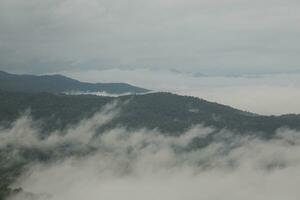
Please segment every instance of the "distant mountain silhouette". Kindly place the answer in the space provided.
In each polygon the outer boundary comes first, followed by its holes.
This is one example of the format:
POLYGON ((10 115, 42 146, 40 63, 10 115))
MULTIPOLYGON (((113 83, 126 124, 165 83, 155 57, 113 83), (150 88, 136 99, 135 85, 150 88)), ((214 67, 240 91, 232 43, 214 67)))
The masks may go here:
POLYGON ((149 90, 138 87, 133 86, 125 83, 92 83, 82 82, 60 75, 45 75, 41 76, 31 75, 21 75, 11 74, 6 72, 0 71, 0 89, 7 91, 30 92, 44 92, 55 93, 74 92, 72 91, 81 92, 104 92, 112 94, 135 93, 133 94, 149 92, 149 90))

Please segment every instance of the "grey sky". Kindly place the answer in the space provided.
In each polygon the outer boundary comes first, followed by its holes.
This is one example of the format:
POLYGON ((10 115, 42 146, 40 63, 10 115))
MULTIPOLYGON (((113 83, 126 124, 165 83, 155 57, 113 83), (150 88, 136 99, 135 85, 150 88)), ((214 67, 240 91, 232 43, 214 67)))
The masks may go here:
POLYGON ((300 25, 300 0, 150 0, 25 0, 0 0, 0 69, 13 72, 44 73, 78 69, 83 70, 89 69, 128 68, 176 69, 182 71, 229 74, 249 73, 300 72, 300 25))

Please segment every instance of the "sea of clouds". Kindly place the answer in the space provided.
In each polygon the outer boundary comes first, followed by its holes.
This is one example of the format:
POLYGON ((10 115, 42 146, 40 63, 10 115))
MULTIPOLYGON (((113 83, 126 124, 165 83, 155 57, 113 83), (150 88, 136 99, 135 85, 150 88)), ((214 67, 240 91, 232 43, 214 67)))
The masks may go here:
POLYGON ((41 137, 42 131, 29 115, 24 116, 15 122, 11 128, 1 128, 0 135, 0 148, 13 147, 15 151, 15 156, 23 149, 33 149, 43 151, 60 153, 60 147, 64 144, 70 144, 70 154, 54 159, 49 162, 32 162, 12 186, 17 187, 23 187, 23 192, 11 197, 10 200, 75 200, 80 199, 141 200, 180 200, 185 199, 196 200, 200 199, 209 200, 236 200, 240 199, 251 200, 277 200, 282 199, 297 200, 300 194, 298 187, 300 183, 300 135, 298 131, 280 128, 272 140, 264 140, 254 137, 238 135, 229 130, 220 130, 216 133, 215 128, 198 125, 192 127, 178 136, 166 135, 156 130, 143 129, 130 131, 123 127, 115 128, 99 133, 99 128, 107 123, 119 114, 116 105, 109 104, 101 111, 89 119, 84 119, 79 123, 61 131, 55 131, 45 138, 41 137), (194 139, 203 140, 214 133, 212 141, 200 148, 191 148, 194 139), (86 147, 93 148, 90 152, 80 153, 86 147))

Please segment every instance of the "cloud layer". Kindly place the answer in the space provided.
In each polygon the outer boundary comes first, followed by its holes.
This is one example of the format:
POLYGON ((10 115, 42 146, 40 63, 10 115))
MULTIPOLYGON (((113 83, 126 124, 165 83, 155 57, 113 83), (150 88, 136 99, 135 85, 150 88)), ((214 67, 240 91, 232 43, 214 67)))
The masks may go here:
POLYGON ((222 130, 215 134, 212 141, 206 146, 201 148, 191 148, 195 139, 201 140, 211 135, 215 128, 210 127, 196 126, 178 136, 163 135, 155 130, 149 130, 143 129, 135 131, 129 131, 121 127, 104 132, 97 137, 90 137, 97 132, 97 128, 111 118, 112 107, 107 111, 97 114, 89 120, 84 120, 74 128, 64 131, 65 135, 56 140, 51 137, 43 139, 36 137, 32 141, 32 135, 26 139, 30 132, 40 134, 38 130, 32 126, 32 122, 21 119, 10 129, 2 129, 0 135, 3 137, 8 134, 12 137, 24 129, 24 136, 21 141, 16 136, 14 140, 1 140, 2 147, 9 144, 19 148, 33 148, 57 151, 57 146, 65 142, 76 141, 75 149, 79 145, 91 146, 96 149, 85 156, 74 154, 65 158, 46 163, 41 162, 33 164, 14 185, 23 187, 25 192, 11 198, 11 200, 31 200, 35 199, 45 200, 109 199, 113 200, 124 199, 143 200, 158 199, 170 200, 177 199, 231 200, 246 199, 271 200, 287 199, 296 200, 300 194, 298 188, 299 182, 300 161, 299 156, 300 150, 300 141, 299 132, 285 129, 279 129, 275 137, 267 141, 252 137, 238 136, 229 130, 222 130))

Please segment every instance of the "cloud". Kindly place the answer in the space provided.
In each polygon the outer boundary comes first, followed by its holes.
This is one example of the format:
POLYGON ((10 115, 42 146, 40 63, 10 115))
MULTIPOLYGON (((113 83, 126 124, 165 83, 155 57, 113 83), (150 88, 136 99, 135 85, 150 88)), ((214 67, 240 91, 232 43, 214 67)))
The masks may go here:
POLYGON ((211 73, 272 72, 300 71, 298 58, 299 50, 299 27, 295 25, 299 22, 299 1, 295 0, 280 1, 276 0, 264 0, 264 7, 260 0, 226 0, 222 1, 214 0, 155 0, 151 1, 129 0, 116 0, 112 1, 104 0, 46 0, 42 1, 34 0, 0 0, 0 51, 1 69, 20 72, 44 73, 77 68, 81 69, 132 68, 174 68, 191 71, 203 71, 211 73))
MULTIPOLYGON (((257 138, 238 135, 229 130, 222 130, 216 133, 213 127, 195 126, 178 136, 164 135, 157 131, 144 129, 133 131, 129 131, 121 127, 106 131, 91 140, 89 136, 94 135, 96 127, 106 122, 110 117, 110 112, 115 109, 111 106, 108 110, 89 119, 83 121, 73 128, 66 130, 66 135, 61 137, 57 140, 35 138, 33 143, 27 147, 36 148, 44 148, 46 143, 50 149, 56 149, 58 144, 76 139, 79 144, 92 146, 96 149, 88 154, 81 155, 73 154, 58 160, 45 163, 41 162, 32 164, 14 184, 23 188, 24 192, 10 198, 14 200, 31 200, 35 199, 44 200, 109 199, 113 200, 122 199, 162 199, 166 200, 173 199, 203 199, 207 200, 220 199, 226 200, 249 199, 267 200, 272 199, 297 199, 300 194, 298 188, 300 181, 299 177, 300 161, 299 157, 300 149, 300 141, 299 132, 283 128, 278 130, 276 136, 270 140, 262 140, 257 138), (191 148, 195 140, 205 140, 208 136, 214 138, 208 145, 201 148, 191 148), (42 145, 35 145, 39 141, 42 145)), ((23 135, 40 131, 26 124, 24 120, 19 120, 11 130, 27 131, 23 135)), ((23 143, 14 136, 15 144, 21 146, 29 142, 23 143)), ((12 131, 8 134, 15 134, 17 131, 12 131)))
POLYGON ((97 132, 97 129, 106 124, 115 117, 118 111, 117 102, 113 102, 108 104, 104 106, 100 112, 88 119, 83 119, 77 124, 73 125, 67 129, 62 131, 55 131, 50 133, 48 137, 43 136, 43 131, 39 126, 41 122, 37 122, 33 121, 28 112, 20 118, 14 122, 11 128, 4 128, 0 129, 0 148, 4 148, 8 146, 12 146, 24 148, 53 148, 56 146, 66 143, 73 143, 85 145, 89 143, 97 132))
MULTIPOLYGON (((102 92, 97 92, 81 91, 66 91, 68 92, 64 92, 64 94, 69 95, 93 95, 100 96, 117 97, 131 95, 133 95, 133 93, 128 92, 119 94, 114 94, 108 93, 104 91, 105 92, 100 91, 102 92)), ((143 93, 139 94, 135 94, 136 95, 140 95, 145 94, 147 93, 143 93)))

